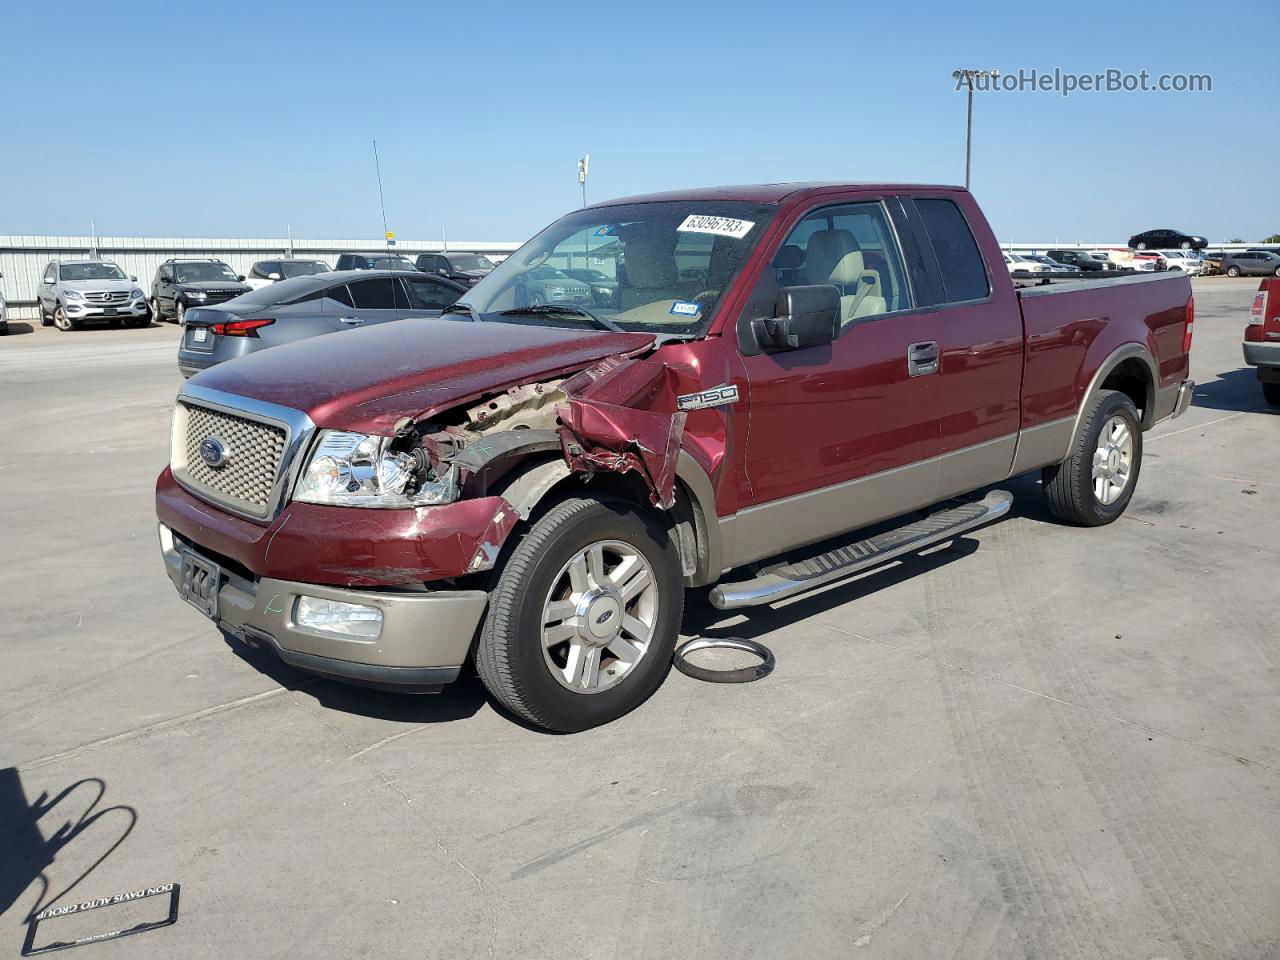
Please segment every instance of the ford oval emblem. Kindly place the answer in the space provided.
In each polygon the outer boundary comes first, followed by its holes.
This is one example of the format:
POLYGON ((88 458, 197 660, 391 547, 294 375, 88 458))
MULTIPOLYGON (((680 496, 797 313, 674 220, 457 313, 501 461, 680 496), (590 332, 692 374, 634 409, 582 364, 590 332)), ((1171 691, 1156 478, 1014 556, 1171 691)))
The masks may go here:
POLYGON ((230 450, 217 436, 209 436, 204 439, 200 445, 199 451, 202 458, 209 467, 217 469, 225 466, 230 457, 230 450))
POLYGON ((606 609, 597 617, 595 623, 602 626, 610 620, 614 615, 614 609, 606 609))

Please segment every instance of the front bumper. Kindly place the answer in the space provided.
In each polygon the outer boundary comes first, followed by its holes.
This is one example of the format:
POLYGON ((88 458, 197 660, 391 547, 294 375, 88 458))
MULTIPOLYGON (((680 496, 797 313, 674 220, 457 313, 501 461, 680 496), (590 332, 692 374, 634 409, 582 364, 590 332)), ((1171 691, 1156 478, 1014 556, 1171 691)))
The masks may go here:
MULTIPOLYGON (((355 683, 412 692, 433 692, 457 678, 487 608, 487 593, 475 590, 380 591, 334 587, 250 576, 222 565, 214 607, 218 626, 246 642, 270 650, 287 663, 304 671, 355 683), (372 607, 382 611, 382 629, 376 639, 360 639, 300 626, 295 620, 295 611, 301 595, 372 607)), ((206 561, 218 561, 161 523, 158 536, 167 574, 181 594, 183 585, 182 558, 185 550, 206 561)))
POLYGON ((1244 361, 1249 365, 1261 368, 1266 367, 1275 367, 1280 368, 1280 341, 1274 342, 1264 342, 1242 341, 1244 361))
POLYGON ((76 320, 134 318, 148 315, 149 309, 145 299, 120 303, 102 304, 68 300, 64 304, 64 309, 68 318, 76 320))

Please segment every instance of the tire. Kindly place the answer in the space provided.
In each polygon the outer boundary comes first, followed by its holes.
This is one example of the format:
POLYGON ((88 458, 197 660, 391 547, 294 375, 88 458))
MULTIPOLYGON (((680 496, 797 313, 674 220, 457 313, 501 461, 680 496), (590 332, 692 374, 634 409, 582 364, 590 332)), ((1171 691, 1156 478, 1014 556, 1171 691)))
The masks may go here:
POLYGON ((176 303, 175 322, 181 327, 185 326, 186 304, 179 299, 176 303))
POLYGON ((1181 249, 1186 250, 1192 249, 1192 245, 1190 241, 1184 241, 1180 246, 1181 249))
POLYGON ((153 297, 151 301, 151 315, 155 323, 162 323, 165 319, 161 310, 158 298, 153 297))
POLYGON ((532 724, 557 732, 577 732, 615 720, 639 706, 658 689, 669 670, 683 612, 684 594, 677 551, 667 530, 654 517, 640 513, 626 501, 573 498, 559 503, 538 519, 510 552, 497 577, 474 660, 484 685, 508 710, 532 724), (574 559, 590 554, 598 547, 600 562, 584 560, 574 571, 574 559), (647 629, 647 646, 631 642, 647 629), (617 576, 624 590, 615 594, 613 577, 617 576), (636 656, 629 664, 619 653, 636 656), (561 608, 558 615, 549 612, 553 604, 561 608), (612 639, 594 636, 612 631, 612 639), (586 662, 586 672, 574 667, 586 662))
POLYGON ((1280 267, 1277 267, 1274 272, 1274 276, 1280 277, 1280 267))
POLYGON ((1139 242, 1136 247, 1137 250, 1143 251, 1147 249, 1147 244, 1144 242, 1139 242))
POLYGON ((1069 455, 1062 463, 1043 469, 1042 480, 1049 510, 1058 520, 1084 526, 1101 526, 1112 522, 1122 515, 1131 498, 1139 477, 1142 457, 1142 429, 1137 409, 1128 396, 1117 391, 1102 390, 1086 411, 1069 455), (1117 430, 1122 424, 1127 434, 1127 449, 1117 430))
POLYGON ((54 325, 62 332, 69 332, 80 329, 79 322, 72 320, 66 316, 64 309, 60 303, 55 309, 53 320, 54 325))
POLYGON ((53 324, 52 318, 44 310, 42 302, 37 299, 37 309, 41 326, 47 327, 53 324))
POLYGON ((1232 265, 1226 271, 1226 275, 1233 278, 1241 276, 1240 267, 1232 265))
POLYGON ((1264 398, 1268 404, 1274 407, 1280 407, 1280 383, 1262 383, 1262 389, 1264 398))

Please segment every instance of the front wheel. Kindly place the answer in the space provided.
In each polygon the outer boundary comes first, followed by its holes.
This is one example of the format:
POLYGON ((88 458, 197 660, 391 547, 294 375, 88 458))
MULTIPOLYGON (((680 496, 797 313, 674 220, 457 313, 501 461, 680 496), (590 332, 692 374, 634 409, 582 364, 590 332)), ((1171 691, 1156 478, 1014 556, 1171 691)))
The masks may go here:
POLYGON ((1137 409, 1129 397, 1117 391, 1102 390, 1086 411, 1068 457, 1061 463, 1044 469, 1042 479, 1049 509, 1060 520, 1084 526, 1098 526, 1111 523, 1123 513, 1131 498, 1140 472, 1142 453, 1142 430, 1137 409))
POLYGON ((625 501, 575 498, 559 503, 534 524, 508 557, 493 591, 475 658, 478 671, 488 690, 508 709, 529 722, 554 731, 577 732, 612 721, 640 705, 659 688, 669 669, 684 607, 679 558, 668 532, 653 516, 639 512, 625 501))
POLYGON ((180 327, 185 326, 186 319, 186 304, 179 300, 176 305, 176 309, 175 318, 177 323, 180 327))
POLYGON ((75 321, 71 320, 66 314, 65 309, 59 304, 55 309, 53 321, 55 326, 62 332, 69 332, 78 328, 79 324, 75 321))

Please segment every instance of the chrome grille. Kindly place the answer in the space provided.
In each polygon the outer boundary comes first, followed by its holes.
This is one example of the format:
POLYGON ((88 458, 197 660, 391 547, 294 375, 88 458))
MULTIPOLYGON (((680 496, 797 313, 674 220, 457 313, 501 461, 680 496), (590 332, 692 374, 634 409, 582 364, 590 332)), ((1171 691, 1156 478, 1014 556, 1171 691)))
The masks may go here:
POLYGON ((121 303, 129 300, 129 293, 126 291, 113 291, 109 292, 101 291, 95 291, 84 294, 86 301, 94 303, 121 303))
POLYGON ((210 498, 259 517, 266 517, 271 509, 273 494, 288 442, 287 432, 283 427, 179 400, 185 415, 181 471, 178 477, 210 498), (226 464, 220 467, 209 466, 201 454, 201 444, 215 436, 227 451, 226 464))

